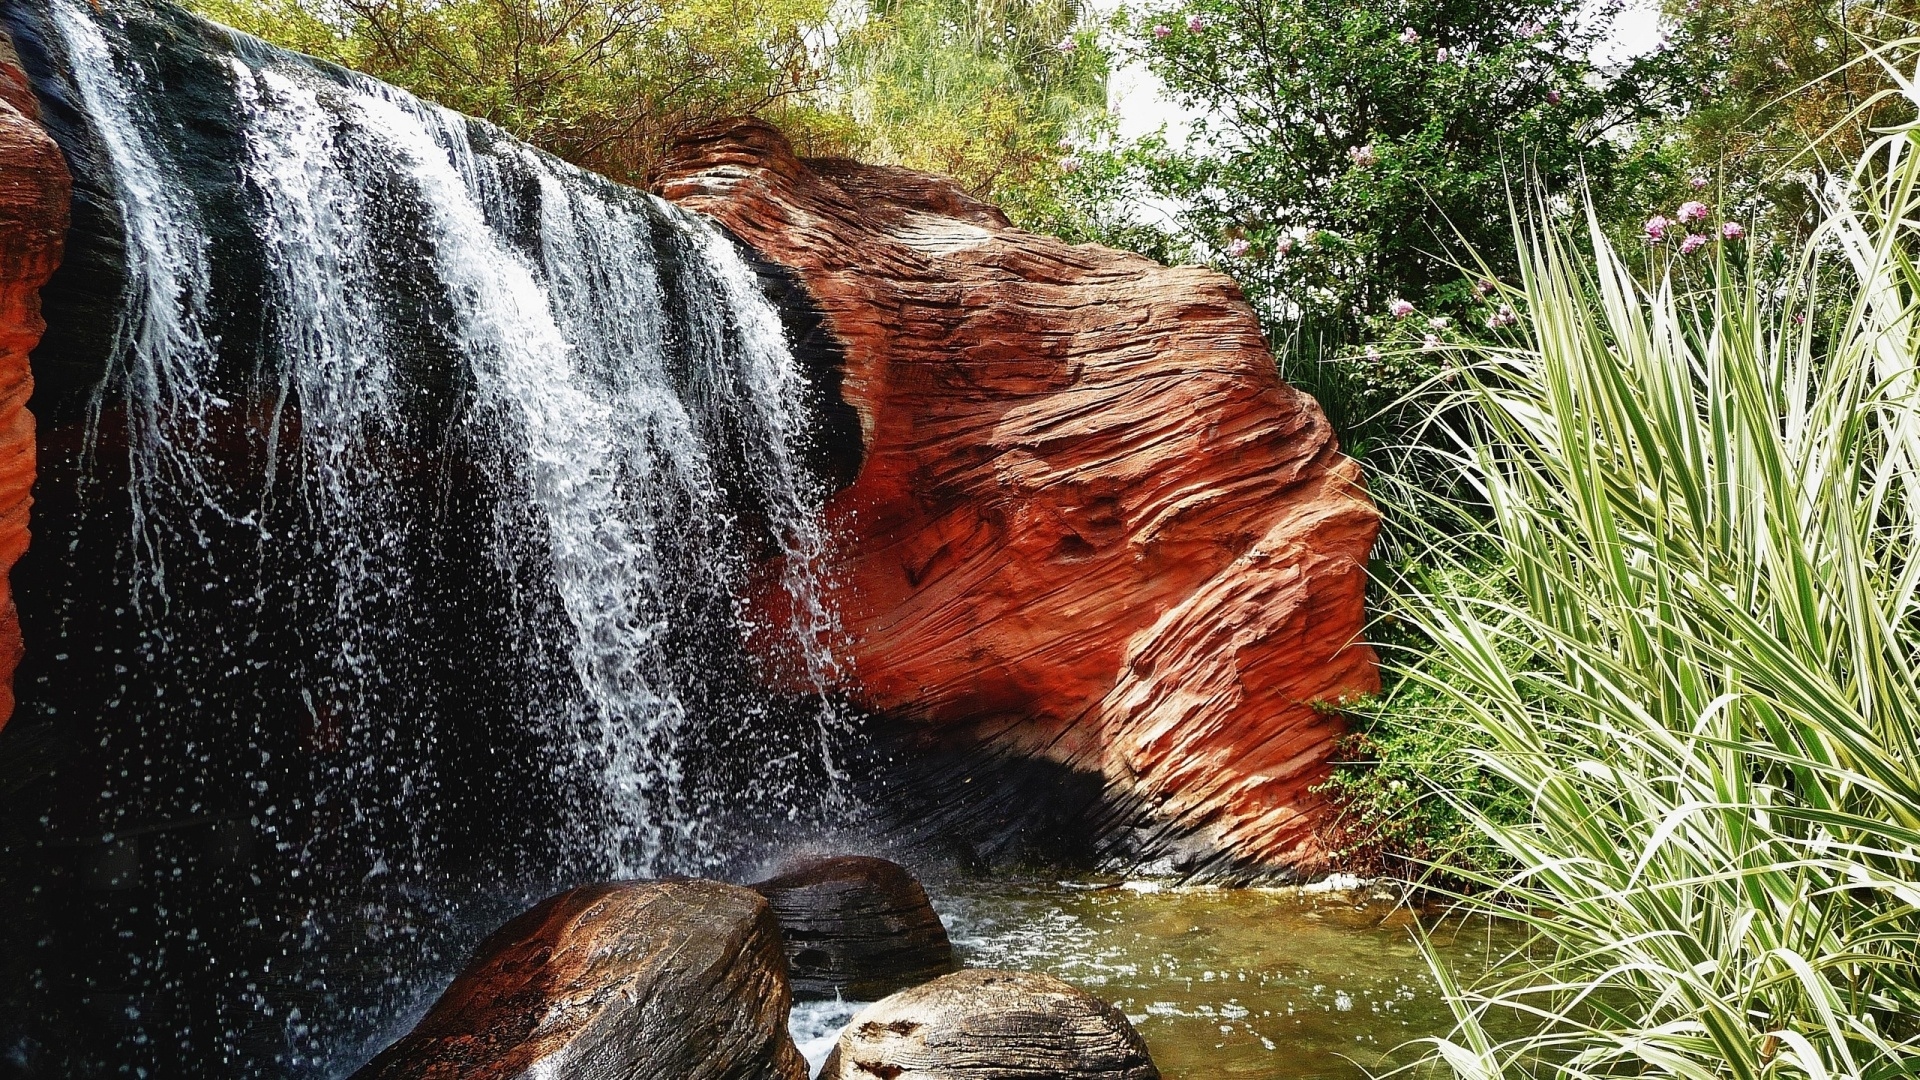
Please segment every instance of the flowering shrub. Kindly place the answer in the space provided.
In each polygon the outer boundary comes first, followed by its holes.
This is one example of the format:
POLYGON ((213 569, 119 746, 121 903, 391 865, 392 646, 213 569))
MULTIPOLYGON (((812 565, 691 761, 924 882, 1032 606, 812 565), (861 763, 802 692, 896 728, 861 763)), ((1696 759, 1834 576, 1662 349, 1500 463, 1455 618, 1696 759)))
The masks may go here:
POLYGON ((1349 4, 1338 0, 1140 0, 1125 14, 1126 50, 1157 74, 1170 97, 1194 116, 1189 139, 1155 136, 1113 151, 1138 201, 1175 209, 1175 233, 1190 253, 1207 253, 1240 283, 1279 351, 1302 350, 1288 377, 1322 380, 1314 389, 1350 450, 1398 438, 1397 420, 1381 411, 1434 372, 1443 349, 1425 350, 1421 334, 1396 339, 1385 354, 1414 358, 1387 375, 1364 352, 1395 320, 1374 326, 1396 298, 1429 316, 1448 315, 1477 332, 1492 311, 1459 269, 1484 255, 1496 277, 1512 276, 1508 197, 1515 170, 1523 168, 1550 192, 1573 193, 1583 184, 1620 196, 1622 207, 1644 204, 1641 158, 1607 132, 1663 107, 1631 71, 1598 73, 1587 60, 1605 22, 1583 19, 1579 0, 1525 0, 1499 6, 1456 0, 1412 0, 1406 4, 1349 4))

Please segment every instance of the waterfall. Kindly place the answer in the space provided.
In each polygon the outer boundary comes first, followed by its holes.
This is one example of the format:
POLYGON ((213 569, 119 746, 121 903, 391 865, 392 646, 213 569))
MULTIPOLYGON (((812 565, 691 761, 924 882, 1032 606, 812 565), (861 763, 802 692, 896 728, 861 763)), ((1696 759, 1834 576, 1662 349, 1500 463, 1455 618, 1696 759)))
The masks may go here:
POLYGON ((78 734, 73 769, 82 790, 51 809, 82 876, 115 899, 123 965, 71 987, 72 1003, 49 1005, 40 1023, 82 1041, 97 1021, 117 1048, 97 1060, 198 1070, 332 1075, 348 1070, 419 1007, 480 928, 547 888, 589 878, 707 871, 751 857, 752 837, 828 823, 838 806, 820 381, 804 369, 764 288, 762 266, 711 222, 522 146, 488 125, 147 1, 46 0, 10 22, 121 269, 106 352, 65 444, 56 400, 31 578, 19 587, 30 647, 17 726, 78 734))

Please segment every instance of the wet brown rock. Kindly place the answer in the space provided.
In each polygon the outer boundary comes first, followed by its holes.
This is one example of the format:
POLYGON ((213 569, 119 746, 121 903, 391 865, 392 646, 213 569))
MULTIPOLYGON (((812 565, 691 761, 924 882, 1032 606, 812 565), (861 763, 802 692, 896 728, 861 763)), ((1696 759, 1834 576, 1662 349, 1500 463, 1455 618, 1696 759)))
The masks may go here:
POLYGON ((920 884, 902 866, 883 859, 861 856, 839 856, 808 860, 752 887, 770 901, 786 942, 789 975, 795 996, 872 1001, 956 970, 947 932, 920 884))
POLYGON ((862 1011, 851 1021, 820 1073, 821 1080, 1028 1080, 1033 1077, 1156 1080, 1160 1076, 1141 1037, 1118 1009, 1049 975, 973 968, 894 995, 862 1011))
POLYGON ((415 1029, 355 1074, 356 1080, 499 1080, 532 1075, 579 1080, 806 1080, 806 1064, 788 1034, 789 994, 777 925, 765 900, 751 890, 707 881, 621 883, 577 888, 550 898, 496 931, 415 1029))
POLYGON ((29 514, 36 471, 35 424, 27 404, 34 388, 28 357, 44 330, 38 290, 58 266, 67 225, 72 182, 55 141, 38 125, 35 100, 6 35, 0 32, 0 728, 8 721, 15 705, 11 679, 25 650, 8 575, 29 544, 29 514))
POLYGON ((1282 383, 1253 314, 1230 279, 1202 268, 1168 268, 1126 253, 1029 234, 939 177, 839 160, 799 160, 773 128, 744 121, 688 141, 658 187, 668 199, 709 214, 804 282, 845 351, 844 395, 860 416, 866 458, 856 481, 833 498, 828 513, 847 544, 838 603, 851 643, 852 692, 866 705, 906 721, 931 741, 1049 762, 1101 777, 1112 800, 1142 809, 1143 859, 1180 852, 1268 870, 1312 865, 1322 798, 1310 790, 1326 777, 1341 721, 1322 705, 1377 689, 1375 655, 1359 639, 1376 514, 1314 400, 1282 383))

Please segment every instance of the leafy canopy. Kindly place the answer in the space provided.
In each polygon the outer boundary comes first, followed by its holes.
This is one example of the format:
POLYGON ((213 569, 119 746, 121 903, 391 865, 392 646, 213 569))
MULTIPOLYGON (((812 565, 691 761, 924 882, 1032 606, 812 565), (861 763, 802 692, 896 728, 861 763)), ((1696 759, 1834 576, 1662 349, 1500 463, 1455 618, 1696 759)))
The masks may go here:
POLYGON ((1138 13, 1132 21, 1140 55, 1178 103, 1198 116, 1184 145, 1170 140, 1145 175, 1151 189, 1184 204, 1183 222, 1203 248, 1233 254, 1233 271, 1269 319, 1302 316, 1345 331, 1396 297, 1430 308, 1465 301, 1468 284, 1456 269, 1469 249, 1499 250, 1508 222, 1507 178, 1522 167, 1553 191, 1573 191, 1585 177, 1596 191, 1613 191, 1640 164, 1622 136, 1634 121, 1656 114, 1660 103, 1633 71, 1600 73, 1585 59, 1608 23, 1570 0, 1529 0, 1496 6, 1467 0, 1424 0, 1406 5, 1348 4, 1327 0, 1194 0, 1138 13))

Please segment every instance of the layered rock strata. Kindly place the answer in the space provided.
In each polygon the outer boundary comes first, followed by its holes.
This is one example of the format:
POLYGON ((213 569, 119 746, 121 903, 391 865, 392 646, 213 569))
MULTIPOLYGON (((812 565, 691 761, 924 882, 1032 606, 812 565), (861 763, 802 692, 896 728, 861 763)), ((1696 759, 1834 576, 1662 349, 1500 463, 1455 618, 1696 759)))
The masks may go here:
POLYGON ((13 674, 25 652, 8 574, 29 544, 29 514, 36 471, 35 422, 28 406, 34 385, 28 357, 44 330, 38 291, 58 266, 67 225, 72 182, 55 141, 38 125, 36 100, 5 33, 0 33, 0 728, 14 711, 13 674))
POLYGON ((829 504, 846 559, 837 600, 848 640, 851 691, 862 703, 910 726, 922 748, 954 746, 1100 777, 1108 853, 1190 870, 1280 871, 1313 863, 1320 782, 1342 725, 1325 706, 1377 688, 1374 654, 1360 641, 1366 561, 1377 517, 1315 401, 1281 382, 1253 312, 1224 275, 1027 233, 939 177, 839 160, 799 160, 773 128, 743 121, 687 142, 659 186, 665 197, 711 215, 804 282, 845 350, 844 395, 860 416, 866 455, 857 480, 829 504))
POLYGON ((821 1070, 820 1080, 862 1080, 872 1076, 905 1080, 1016 1080, 1035 1077, 1097 1080, 1159 1080, 1144 1040, 1118 1009, 1054 977, 1037 973, 971 968, 901 992, 863 1010, 848 1025, 821 1070))
POLYGON ((923 888, 904 867, 887 860, 865 856, 836 856, 805 860, 752 887, 768 899, 781 926, 787 952, 789 976, 796 997, 873 1000, 955 971, 954 955, 946 930, 923 888))
POLYGON ((483 1080, 533 1076, 562 1076, 584 1080, 669 1076, 689 1080, 806 1080, 807 1067, 786 1029, 791 997, 785 977, 779 928, 765 900, 749 889, 698 880, 584 886, 553 896, 497 930, 414 1030, 355 1074, 356 1080, 483 1080))

